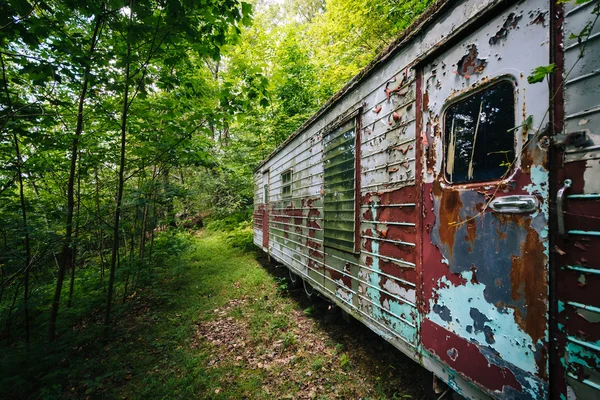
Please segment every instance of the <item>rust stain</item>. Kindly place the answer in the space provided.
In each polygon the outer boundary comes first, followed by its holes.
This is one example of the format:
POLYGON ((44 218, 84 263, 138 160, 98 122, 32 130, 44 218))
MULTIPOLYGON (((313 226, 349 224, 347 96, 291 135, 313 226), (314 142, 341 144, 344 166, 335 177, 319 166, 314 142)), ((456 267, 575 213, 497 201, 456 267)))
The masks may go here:
POLYGON ((515 308, 515 318, 517 323, 524 331, 530 335, 534 343, 545 337, 545 327, 546 305, 544 299, 547 288, 547 279, 545 269, 545 258, 539 256, 544 253, 544 247, 538 233, 527 223, 526 229, 527 233, 525 241, 521 247, 521 256, 513 256, 510 276, 511 280, 511 296, 514 301, 524 299, 527 311, 527 315, 524 317, 518 308, 515 308))
POLYGON ((532 165, 533 165, 533 160, 532 155, 530 151, 523 151, 521 155, 521 168, 524 173, 529 173, 532 165))
POLYGON ((432 128, 432 124, 429 120, 426 125, 426 130, 425 134, 427 142, 428 142, 426 159, 427 171, 430 175, 434 171, 436 160, 436 148, 431 144, 432 138, 431 134, 432 128))
POLYGON ((501 240, 506 240, 508 236, 506 232, 499 229, 496 229, 496 233, 498 238, 501 240))
POLYGON ((455 235, 458 228, 457 222, 460 222, 460 218, 459 214, 462 207, 462 203, 459 192, 454 190, 442 190, 439 181, 434 181, 433 186, 433 195, 440 198, 439 215, 439 235, 441 243, 442 243, 448 246, 449 257, 452 257, 453 249, 455 241, 455 235))
POLYGON ((408 151, 413 149, 415 147, 412 144, 403 149, 401 146, 394 147, 395 150, 399 151, 404 155, 406 155, 408 151))
POLYGON ((484 69, 487 63, 485 59, 478 58, 478 50, 475 44, 469 46, 467 54, 461 58, 457 64, 457 74, 464 77, 468 79, 475 74, 480 74, 484 69))
POLYGON ((434 132, 434 137, 439 138, 441 137, 441 131, 439 117, 437 114, 434 118, 434 126, 433 124, 434 132))
POLYGON ((377 230, 376 228, 376 231, 379 235, 380 237, 385 238, 387 237, 387 230, 383 229, 385 230, 377 230))

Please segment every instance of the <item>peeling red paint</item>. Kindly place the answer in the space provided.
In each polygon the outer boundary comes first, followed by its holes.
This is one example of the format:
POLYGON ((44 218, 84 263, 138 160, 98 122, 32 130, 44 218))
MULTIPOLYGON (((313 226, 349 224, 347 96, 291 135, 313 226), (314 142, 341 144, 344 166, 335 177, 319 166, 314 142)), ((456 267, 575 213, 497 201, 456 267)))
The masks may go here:
POLYGON ((491 363, 488 360, 480 351, 477 345, 469 342, 449 331, 425 319, 422 324, 422 341, 424 346, 435 354, 441 360, 449 365, 450 367, 476 383, 490 390, 494 391, 503 392, 506 387, 511 387, 521 392, 522 387, 518 382, 514 374, 510 369, 501 367, 491 363), (448 354, 448 349, 456 349, 457 355, 454 359, 448 354))

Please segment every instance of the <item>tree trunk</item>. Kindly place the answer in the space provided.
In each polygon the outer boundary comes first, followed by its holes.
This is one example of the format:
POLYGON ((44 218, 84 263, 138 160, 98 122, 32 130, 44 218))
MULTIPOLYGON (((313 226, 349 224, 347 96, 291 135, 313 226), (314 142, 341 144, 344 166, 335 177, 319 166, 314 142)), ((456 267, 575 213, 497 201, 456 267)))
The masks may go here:
MULTIPOLYGON (((101 267, 100 273, 101 283, 105 291, 104 271, 105 269, 104 252, 103 240, 104 232, 103 234, 102 224, 100 223, 98 228, 99 244, 100 267, 101 267)), ((101 213, 100 205, 99 184, 98 170, 96 166, 94 170, 95 182, 95 189, 96 211, 99 217, 101 213)))
MULTIPOLYGON (((83 128, 83 110, 88 88, 90 73, 92 64, 91 61, 85 67, 83 78, 83 82, 79 97, 78 104, 77 124, 72 144, 71 153, 71 161, 67 191, 67 214, 65 228, 65 236, 61 252, 60 263, 54 297, 51 310, 49 325, 49 340, 54 341, 56 334, 56 323, 60 302, 61 293, 67 266, 70 265, 73 216, 75 207, 74 191, 77 160, 77 156, 79 149, 79 141, 83 128)), ((96 21, 94 31, 91 38, 91 42, 89 50, 89 60, 91 60, 96 48, 100 27, 102 23, 103 15, 95 15, 96 21)), ((103 12, 105 3, 103 1, 101 8, 103 12)))
POLYGON ((74 288, 75 272, 76 267, 77 263, 77 251, 79 235, 80 218, 81 186, 81 176, 80 159, 78 160, 77 183, 76 206, 75 225, 74 242, 72 247, 71 266, 71 275, 68 300, 67 304, 67 308, 71 308, 72 304, 72 300, 74 288))
POLYGON ((30 338, 29 315, 29 273, 31 256, 30 241, 30 237, 28 229, 26 203, 24 192, 23 176, 22 169, 22 159, 17 135, 15 131, 13 131, 13 135, 16 157, 17 170, 19 187, 19 192, 22 216, 24 235, 25 258, 24 265, 24 278, 23 276, 24 290, 23 298, 24 304, 24 322, 27 348, 29 346, 30 338))
MULTIPOLYGON (((115 214, 114 215, 113 241, 110 266, 109 279, 106 302, 104 325, 104 337, 107 338, 109 334, 109 328, 111 320, 111 311, 115 272, 117 255, 119 250, 119 228, 123 194, 125 161, 126 151, 126 143, 127 121, 129 101, 129 93, 131 45, 128 37, 127 39, 127 51, 124 82, 125 84, 123 100, 123 108, 121 122, 121 142, 118 185, 117 190, 115 214)), ((129 11, 130 9, 129 25, 132 26, 133 10, 133 0, 130 0, 129 11)))
POLYGON ((140 244, 140 262, 143 263, 145 258, 146 239, 148 227, 148 219, 150 208, 149 200, 153 199, 154 197, 155 179, 157 175, 157 169, 155 164, 153 167, 151 183, 150 189, 149 196, 146 196, 146 200, 144 203, 144 208, 143 223, 140 244))
MULTIPOLYGON (((31 255, 30 244, 30 237, 28 228, 26 202, 24 192, 24 188, 22 166, 23 162, 21 154, 17 132, 13 128, 12 133, 13 133, 14 147, 16 159, 17 174, 19 187, 19 194, 22 217, 22 228, 24 232, 24 242, 25 256, 23 273, 24 293, 23 297, 24 305, 24 321, 27 349, 29 349, 30 336, 29 317, 29 272, 31 255)), ((6 73, 6 68, 4 63, 4 59, 0 54, 0 61, 2 72, 3 87, 7 97, 7 106, 10 116, 14 117, 13 110, 6 73)), ((9 314, 9 325, 10 323, 10 312, 9 314)), ((13 302, 13 306, 16 299, 13 302)))

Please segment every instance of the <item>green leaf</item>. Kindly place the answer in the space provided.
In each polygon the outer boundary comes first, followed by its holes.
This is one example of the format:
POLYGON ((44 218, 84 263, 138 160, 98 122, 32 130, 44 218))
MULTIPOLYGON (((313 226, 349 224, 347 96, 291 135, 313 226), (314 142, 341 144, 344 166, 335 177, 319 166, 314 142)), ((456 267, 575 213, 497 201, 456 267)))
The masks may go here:
POLYGON ((241 3, 242 9, 242 15, 245 16, 250 15, 252 12, 252 5, 248 3, 244 2, 241 3))
POLYGON ((528 83, 532 84, 542 82, 546 76, 554 72, 555 70, 555 64, 553 63, 549 65, 536 67, 532 72, 527 78, 528 83))

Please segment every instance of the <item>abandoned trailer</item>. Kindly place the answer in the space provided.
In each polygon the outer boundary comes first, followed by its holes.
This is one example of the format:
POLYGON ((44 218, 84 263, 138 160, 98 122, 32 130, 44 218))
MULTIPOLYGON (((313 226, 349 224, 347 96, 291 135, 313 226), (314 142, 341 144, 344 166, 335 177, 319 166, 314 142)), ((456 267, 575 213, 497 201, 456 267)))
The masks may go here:
POLYGON ((438 1, 255 170, 254 242, 306 283, 307 290, 315 290, 372 329, 466 398, 555 399, 600 399, 600 171, 600 43, 599 2, 555 4, 555 0, 502 1, 498 0, 438 1))

